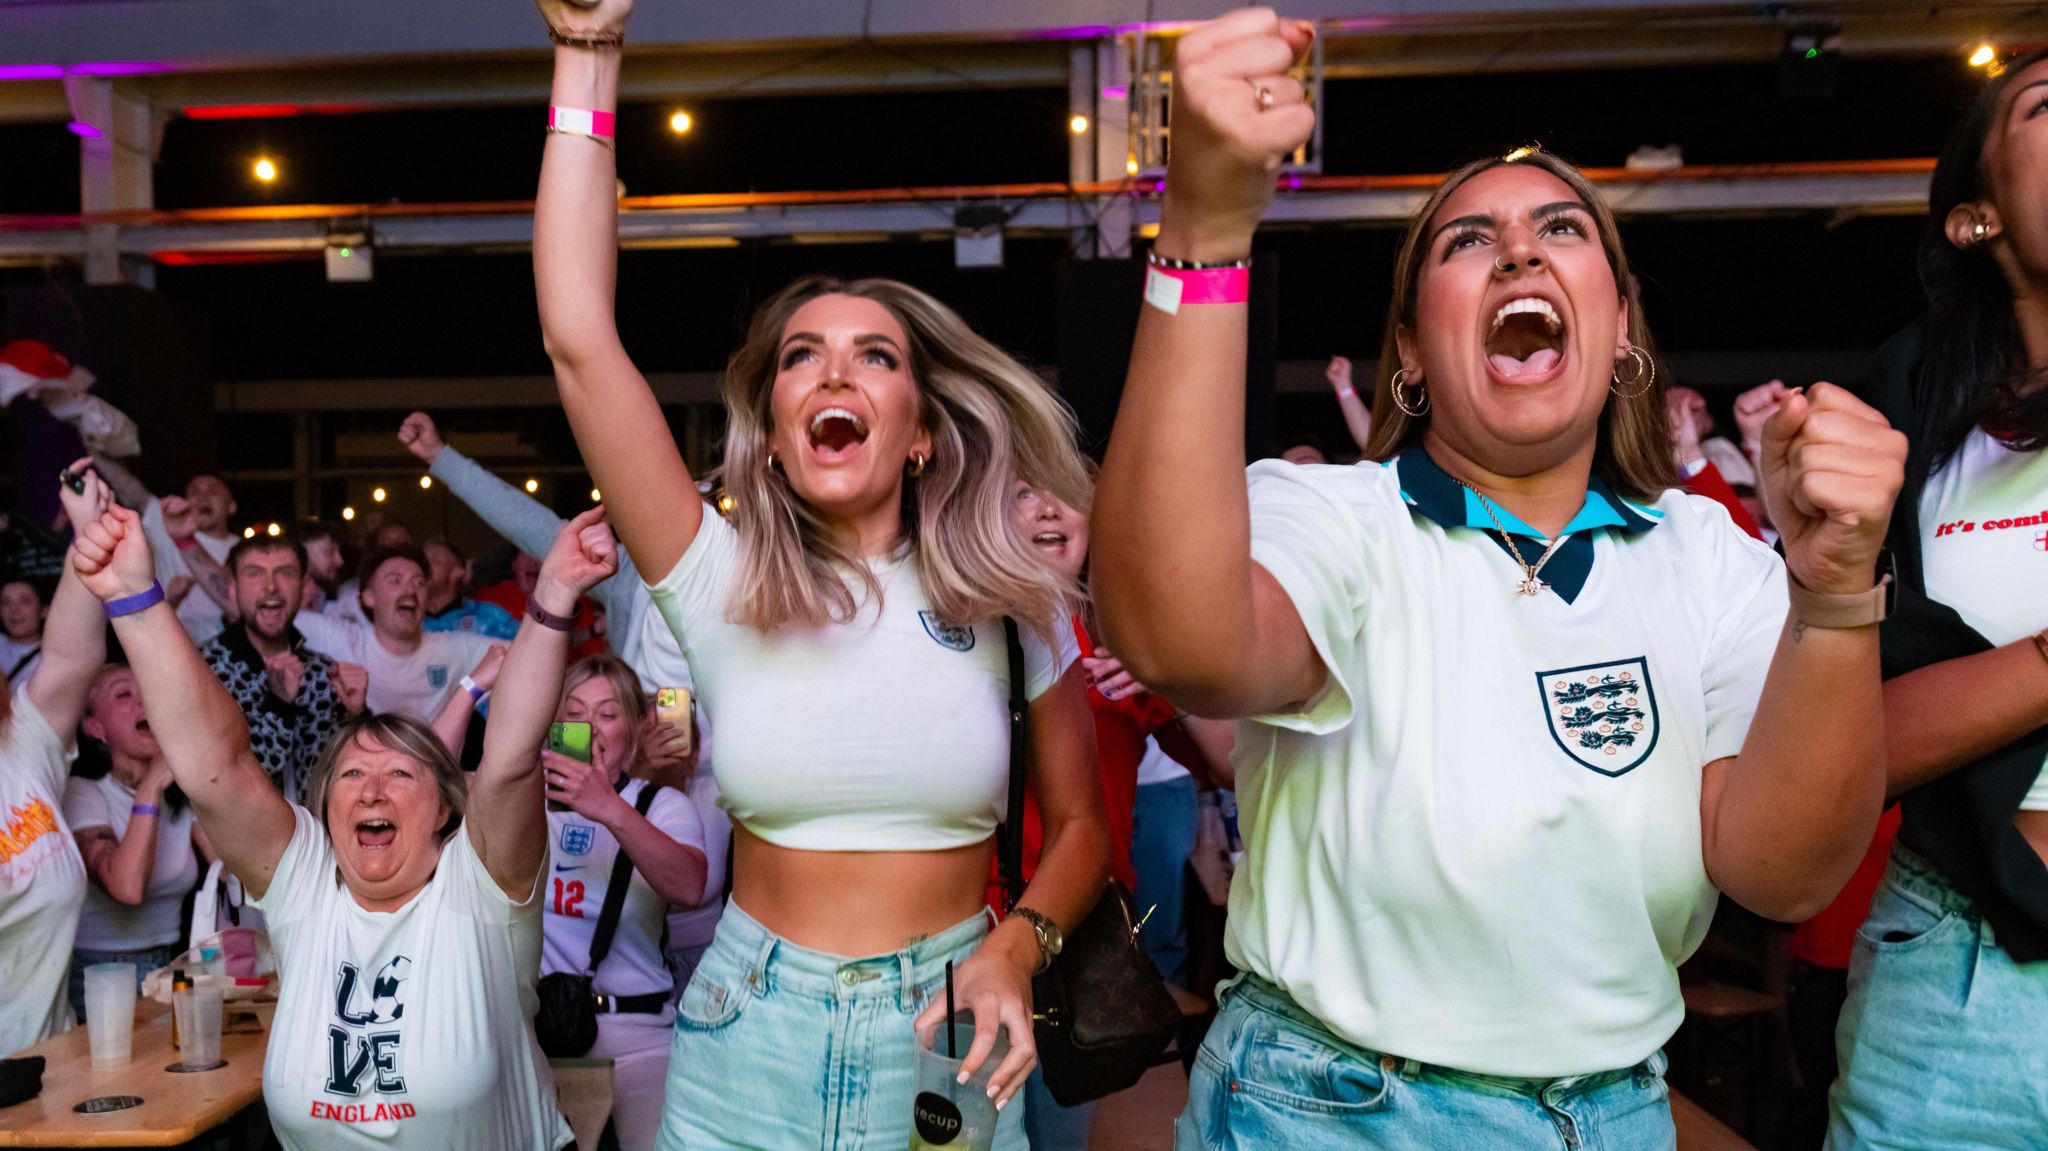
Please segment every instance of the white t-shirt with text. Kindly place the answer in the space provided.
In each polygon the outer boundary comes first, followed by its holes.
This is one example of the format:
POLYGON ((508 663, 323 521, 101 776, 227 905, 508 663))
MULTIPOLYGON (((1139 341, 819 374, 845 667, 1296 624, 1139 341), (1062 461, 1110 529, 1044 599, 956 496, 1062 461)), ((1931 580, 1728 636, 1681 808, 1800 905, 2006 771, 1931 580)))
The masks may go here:
POLYGON ((64 744, 22 688, 12 692, 12 714, 0 727, 0 989, 0 1058, 14 1053, 74 1025, 66 988, 73 941, 88 884, 84 864, 61 809, 66 770, 64 744))
POLYGON ((515 903, 492 879, 470 841, 465 823, 449 836, 432 879, 409 903, 394 912, 364 911, 341 880, 326 830, 315 815, 294 804, 295 830, 258 905, 266 918, 279 965, 280 995, 263 1070, 264 1097, 274 1131, 287 1151, 431 1148, 437 1151, 555 1151, 573 1138, 557 1110, 552 1077, 532 1031, 541 943, 541 875, 530 897, 515 903))

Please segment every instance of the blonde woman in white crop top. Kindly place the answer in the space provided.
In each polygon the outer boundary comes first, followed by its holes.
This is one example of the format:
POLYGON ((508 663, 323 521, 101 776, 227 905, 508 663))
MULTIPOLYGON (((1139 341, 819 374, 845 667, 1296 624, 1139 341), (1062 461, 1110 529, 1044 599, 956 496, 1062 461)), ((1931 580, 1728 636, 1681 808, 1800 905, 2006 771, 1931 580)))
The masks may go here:
MULTIPOLYGON (((815 1147, 861 1133, 866 1147, 908 1144, 914 1029, 939 1021, 946 960, 956 960, 955 997, 978 1027, 966 1063, 983 1064, 1000 1024, 1011 1047, 993 1076, 1001 1100, 1017 1092, 1032 1065, 1030 981, 1058 931, 1076 926, 1105 884, 1107 845, 1083 675, 1061 625, 1068 587, 1008 525, 1009 477, 1028 473, 1072 504, 1086 506, 1088 482, 1069 413, 1034 377, 930 297, 898 282, 803 280, 760 307, 726 375, 728 429, 721 478, 735 502, 732 523, 706 513, 655 397, 623 348, 615 324, 616 206, 614 142, 555 132, 547 138, 536 215, 535 271, 544 336, 575 436, 622 539, 679 640, 718 743, 718 784, 736 824, 733 903, 681 1003, 661 1147, 815 1147), (982 920, 993 833, 1003 811, 1009 755, 1004 616, 1026 633, 1032 773, 1047 824, 1043 859, 1015 914, 990 931, 982 920)), ((604 0, 589 8, 542 0, 560 40, 551 103, 605 113, 615 109, 627 0, 604 0)), ((1013 1106, 1000 1126, 998 1147, 1022 1144, 1013 1106)))

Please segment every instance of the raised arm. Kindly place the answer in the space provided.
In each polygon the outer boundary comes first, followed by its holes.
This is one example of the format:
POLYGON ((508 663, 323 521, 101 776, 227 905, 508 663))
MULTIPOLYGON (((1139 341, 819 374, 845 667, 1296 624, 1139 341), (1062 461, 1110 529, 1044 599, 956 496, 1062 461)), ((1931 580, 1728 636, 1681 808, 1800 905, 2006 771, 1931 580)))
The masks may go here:
MULTIPOLYGON (((430 726, 453 757, 461 759, 473 717, 482 700, 465 689, 453 692, 430 726)), ((494 644, 467 677, 486 696, 493 690, 507 653, 507 644, 494 644)))
POLYGON ((124 465, 113 458, 105 455, 95 455, 90 458, 94 468, 111 489, 115 499, 124 506, 140 512, 153 496, 145 484, 124 465))
POLYGON ((1372 421, 1370 409, 1357 393, 1353 383, 1353 365, 1347 357, 1334 355, 1326 368, 1326 379, 1331 385, 1349 433, 1359 452, 1364 452, 1370 439, 1372 421))
MULTIPOLYGON (((570 636, 540 623, 529 612, 512 643, 494 688, 493 719, 486 729, 481 763, 472 784, 465 824, 478 856, 507 895, 522 900, 529 896, 547 847, 540 751, 560 698, 570 636)), ((563 619, 573 614, 577 600, 599 581, 617 571, 616 545, 604 524, 605 508, 593 508, 566 525, 544 560, 532 598, 542 609, 563 619)))
MULTIPOLYGON (((1315 695, 1327 676, 1295 609, 1275 579, 1252 561, 1243 444, 1247 307, 1243 303, 1141 308, 1130 371, 1096 496, 1091 580, 1109 643, 1137 678, 1191 711, 1225 718, 1276 711, 1315 695)), ((1183 36, 1176 50, 1174 105, 1175 142, 1156 252, 1161 256, 1208 262, 1246 258, 1280 160, 1309 136, 1314 118, 1288 68, 1311 41, 1311 26, 1256 9, 1236 12, 1183 36), (1261 87, 1273 96, 1267 109, 1254 94, 1261 87)))
POLYGON ((1805 395, 1791 395, 1766 431, 1762 456, 1773 520, 1781 530, 1787 568, 1793 580, 1791 612, 1782 629, 1759 702, 1738 756, 1708 764, 1702 781, 1702 843, 1707 872, 1719 888, 1758 914, 1785 921, 1803 920, 1824 908, 1847 882, 1866 852, 1883 806, 1887 781, 1884 703, 1876 626, 1809 626, 1811 596, 1852 596, 1869 592, 1876 581, 1876 561, 1894 500, 1903 482, 1906 441, 1873 410, 1837 387, 1818 385, 1805 395))
MULTIPOLYGON (((27 695, 59 737, 68 742, 83 713, 91 682, 106 659, 106 619, 102 605, 80 581, 71 563, 65 564, 44 626, 41 661, 26 687, 27 695)), ((59 499, 73 527, 96 520, 112 502, 111 492, 90 467, 90 459, 74 461, 68 470, 82 479, 82 493, 60 484, 59 499)))
MULTIPOLYGON (((575 439, 597 485, 606 493, 612 524, 644 577, 658 581, 672 569, 695 536, 704 510, 657 400, 619 341, 614 312, 617 253, 616 163, 611 140, 551 131, 546 140, 534 225, 535 277, 543 336, 575 439)), ((554 107, 612 114, 616 110, 622 39, 632 0, 604 0, 588 9, 558 0, 540 0, 544 16, 562 39, 611 42, 610 46, 558 46, 551 100, 554 107)))
POLYGON ((214 559, 197 540, 197 511, 183 496, 171 496, 161 500, 161 513, 165 528, 197 590, 215 603, 225 621, 234 622, 239 619, 239 611, 234 602, 231 577, 224 565, 214 559))
MULTIPOLYGON (((251 750, 245 716, 207 666, 167 603, 159 603, 114 617, 114 631, 128 657, 148 711, 161 719, 152 729, 177 784, 191 800, 200 822, 228 865, 253 896, 261 897, 294 830, 294 815, 251 750)), ((136 513, 114 506, 80 529, 71 561, 80 583, 103 602, 127 600, 152 590, 155 564, 136 513)))

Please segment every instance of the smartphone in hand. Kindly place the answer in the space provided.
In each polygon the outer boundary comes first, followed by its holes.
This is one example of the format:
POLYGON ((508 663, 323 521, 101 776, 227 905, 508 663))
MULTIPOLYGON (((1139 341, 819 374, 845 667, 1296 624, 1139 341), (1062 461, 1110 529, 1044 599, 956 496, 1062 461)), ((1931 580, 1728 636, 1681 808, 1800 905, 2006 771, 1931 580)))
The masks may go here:
MULTIPOLYGON (((592 762, 592 728, 590 723, 582 721, 564 721, 551 724, 545 745, 548 750, 584 763, 592 762)), ((549 797, 547 804, 549 810, 558 812, 570 810, 567 805, 549 797)))
POLYGON ((657 719, 680 733, 683 740, 683 754, 687 756, 693 752, 692 693, 688 688, 662 687, 655 694, 654 703, 657 719))

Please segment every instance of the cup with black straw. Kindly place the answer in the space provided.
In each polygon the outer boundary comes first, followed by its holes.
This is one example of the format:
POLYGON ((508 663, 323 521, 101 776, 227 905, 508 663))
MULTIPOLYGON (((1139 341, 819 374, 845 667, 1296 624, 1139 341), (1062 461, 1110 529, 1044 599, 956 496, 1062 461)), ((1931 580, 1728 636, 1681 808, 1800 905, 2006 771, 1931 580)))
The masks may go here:
POLYGON ((956 1008, 953 963, 948 960, 945 973, 946 1016, 932 1035, 929 1045, 920 1042, 917 1050, 916 1091, 909 1151, 991 1151, 995 1137, 997 1114, 995 1100, 988 1095, 989 1080, 1007 1053, 1007 1038, 999 1028, 995 1046, 972 1075, 960 1080, 965 1058, 974 1041, 974 1013, 956 1008))

